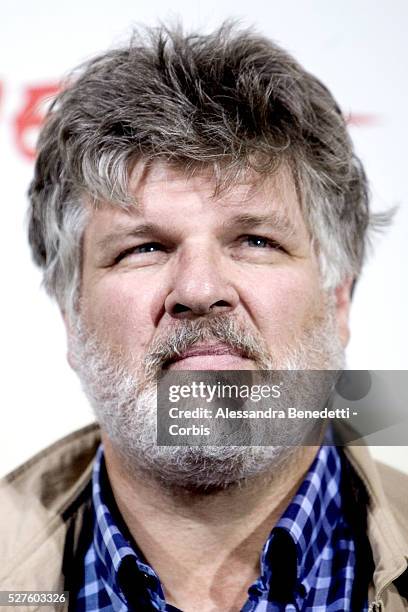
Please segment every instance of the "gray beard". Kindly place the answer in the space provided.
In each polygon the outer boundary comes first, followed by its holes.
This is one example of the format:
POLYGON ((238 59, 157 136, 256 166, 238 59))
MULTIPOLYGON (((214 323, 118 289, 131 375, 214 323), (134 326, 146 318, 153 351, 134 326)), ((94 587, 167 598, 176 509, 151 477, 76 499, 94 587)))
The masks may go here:
MULTIPOLYGON (((194 321, 180 321, 166 334, 156 339, 148 349, 142 363, 132 363, 115 353, 93 333, 85 328, 78 317, 71 339, 70 351, 80 380, 101 427, 106 433, 129 475, 143 475, 153 479, 168 489, 181 489, 186 491, 209 492, 228 488, 259 476, 267 477, 281 465, 287 465, 295 454, 296 446, 304 437, 308 423, 296 420, 284 420, 279 433, 279 446, 157 446, 156 381, 167 361, 197 342, 212 340, 222 341, 254 361, 259 370, 341 370, 344 366, 344 351, 337 334, 333 305, 328 302, 324 316, 316 320, 291 347, 286 347, 284 355, 274 358, 260 335, 245 328, 232 315, 218 315, 194 321)), ((297 401, 315 405, 322 400, 318 390, 299 386, 297 401)))

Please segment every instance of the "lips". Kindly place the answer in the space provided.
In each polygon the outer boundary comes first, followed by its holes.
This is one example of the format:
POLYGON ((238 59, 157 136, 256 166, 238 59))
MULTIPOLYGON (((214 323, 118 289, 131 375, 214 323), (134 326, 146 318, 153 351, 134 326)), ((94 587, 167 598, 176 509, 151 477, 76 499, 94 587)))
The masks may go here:
POLYGON ((245 358, 246 357, 243 352, 226 344, 216 343, 218 344, 202 345, 200 344, 194 345, 188 349, 177 355, 176 355, 166 362, 165 367, 169 366, 172 364, 191 357, 208 356, 231 355, 245 358))

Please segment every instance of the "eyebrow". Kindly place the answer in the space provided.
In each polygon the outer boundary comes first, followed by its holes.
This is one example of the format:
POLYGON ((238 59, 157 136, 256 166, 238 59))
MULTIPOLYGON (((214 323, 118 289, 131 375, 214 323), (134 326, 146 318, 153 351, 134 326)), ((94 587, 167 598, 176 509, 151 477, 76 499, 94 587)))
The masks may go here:
POLYGON ((130 238, 143 237, 147 235, 159 232, 159 228, 157 225, 150 223, 145 223, 135 227, 130 227, 127 225, 118 225, 115 230, 107 234, 97 241, 96 245, 98 249, 103 250, 112 246, 115 242, 130 238))
POLYGON ((255 214, 245 213, 237 215, 224 222, 224 226, 233 227, 237 226, 249 229, 256 228, 260 226, 267 226, 288 237, 297 233, 295 225, 289 220, 287 216, 283 215, 277 211, 271 211, 266 214, 255 214))
MULTIPOLYGON (((223 227, 230 229, 241 227, 248 230, 257 228, 261 226, 267 226, 278 232, 288 238, 296 234, 296 228, 287 217, 276 211, 271 211, 266 214, 254 214, 244 213, 236 215, 222 223, 223 227)), ((163 233, 163 229, 153 223, 144 223, 135 227, 130 227, 127 225, 118 225, 115 230, 107 234, 97 241, 96 247, 102 251, 108 248, 114 246, 116 242, 132 238, 139 238, 154 234, 159 235, 163 233)))

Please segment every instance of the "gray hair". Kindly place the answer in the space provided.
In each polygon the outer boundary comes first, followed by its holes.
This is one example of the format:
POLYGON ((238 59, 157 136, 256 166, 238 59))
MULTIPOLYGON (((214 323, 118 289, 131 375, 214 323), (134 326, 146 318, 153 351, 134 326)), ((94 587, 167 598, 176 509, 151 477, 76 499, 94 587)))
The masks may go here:
POLYGON ((238 177, 243 177, 252 169, 260 178, 270 176, 282 163, 290 167, 305 219, 318 252, 324 286, 332 288, 349 275, 357 279, 364 259, 368 227, 382 221, 369 215, 367 180, 362 165, 354 152, 343 115, 328 89, 276 44, 250 30, 239 30, 234 24, 226 23, 210 35, 184 34, 180 28, 148 28, 136 34, 127 47, 111 50, 85 63, 72 74, 51 107, 39 139, 35 174, 29 190, 29 240, 35 262, 44 269, 44 285, 65 310, 71 312, 79 291, 81 271, 81 242, 86 222, 85 198, 94 203, 105 201, 124 207, 130 206, 128 187, 130 173, 136 162, 150 163, 158 158, 188 171, 212 168, 216 193, 230 187, 238 177))

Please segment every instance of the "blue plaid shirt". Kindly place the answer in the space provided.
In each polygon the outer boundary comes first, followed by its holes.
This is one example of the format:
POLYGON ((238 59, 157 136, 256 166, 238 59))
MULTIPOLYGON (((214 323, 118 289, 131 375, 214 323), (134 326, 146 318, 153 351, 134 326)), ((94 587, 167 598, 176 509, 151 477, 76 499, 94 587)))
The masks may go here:
MULTIPOLYGON (((342 470, 340 452, 333 446, 322 446, 296 494, 268 538, 261 553, 259 579, 248 589, 248 598, 241 612, 338 611, 345 612, 357 610, 352 604, 352 592, 356 569, 356 546, 352 531, 344 516, 340 483, 342 470)), ((93 538, 85 553, 81 585, 75 598, 71 598, 72 609, 81 612, 113 611, 117 612, 157 610, 178 612, 176 608, 166 603, 161 582, 153 569, 148 564, 134 542, 118 512, 108 480, 101 444, 95 459, 92 483, 93 509, 93 538)), ((365 611, 368 607, 366 598, 357 609, 365 611)))

